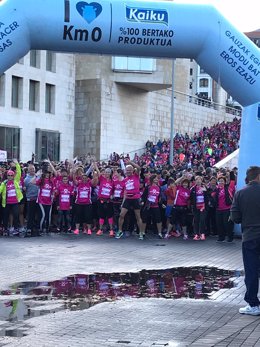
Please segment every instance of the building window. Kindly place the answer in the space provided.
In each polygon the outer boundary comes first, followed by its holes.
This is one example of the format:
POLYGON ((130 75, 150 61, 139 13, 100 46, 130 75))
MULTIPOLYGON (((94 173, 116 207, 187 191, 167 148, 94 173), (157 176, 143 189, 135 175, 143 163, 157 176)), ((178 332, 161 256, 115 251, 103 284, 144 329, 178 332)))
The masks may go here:
POLYGON ((34 111, 39 111, 39 98, 40 88, 40 84, 38 81, 30 80, 29 83, 29 110, 34 111))
POLYGON ((31 67, 40 68, 40 51, 36 50, 31 50, 30 53, 30 65, 31 67))
POLYGON ((48 113, 54 114, 55 112, 55 85, 47 84, 46 83, 45 94, 45 112, 48 113))
POLYGON ((56 54, 52 52, 48 51, 46 51, 46 70, 52 72, 56 72, 56 54))
POLYGON ((22 108, 22 97, 23 89, 22 91, 23 85, 23 80, 21 77, 13 76, 12 77, 12 93, 11 106, 14 108, 22 108))
POLYGON ((201 66, 200 69, 200 74, 205 74, 206 72, 201 66))
POLYGON ((36 129, 36 149, 35 147, 36 158, 41 161, 48 158, 51 160, 55 161, 59 161, 60 159, 60 133, 58 132, 47 131, 39 129, 36 129))
POLYGON ((201 78, 203 79, 200 79, 199 86, 201 87, 205 87, 206 89, 209 85, 209 80, 205 78, 201 78))
POLYGON ((0 76, 0 106, 5 106, 5 74, 4 74, 0 76))
POLYGON ((10 159, 17 158, 19 161, 20 153, 20 129, 18 128, 4 127, 0 127, 0 148, 3 150, 7 151, 7 155, 8 159, 10 159))
POLYGON ((112 62, 112 68, 114 71, 135 72, 151 73, 156 70, 156 60, 151 58, 145 58, 125 57, 113 57, 112 62))
POLYGON ((193 76, 193 68, 190 68, 190 76, 193 76))

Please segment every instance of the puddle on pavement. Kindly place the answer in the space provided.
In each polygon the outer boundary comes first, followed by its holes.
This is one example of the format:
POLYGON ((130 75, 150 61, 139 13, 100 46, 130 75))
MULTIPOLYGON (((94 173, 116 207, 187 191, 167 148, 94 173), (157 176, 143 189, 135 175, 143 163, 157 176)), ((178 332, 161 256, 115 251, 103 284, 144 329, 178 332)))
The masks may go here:
MULTIPOLYGON (((195 267, 187 268, 182 267, 163 270, 143 270, 139 272, 121 273, 110 273, 78 274, 72 275, 55 281, 47 282, 25 282, 12 285, 9 289, 0 291, 0 321, 13 322, 19 322, 30 318, 52 313, 66 309, 73 310, 83 310, 103 302, 109 302, 125 298, 155 298, 176 299, 181 298, 210 299, 212 294, 221 289, 234 287, 234 278, 238 277, 242 274, 238 271, 232 271, 215 268, 205 267, 195 267)), ((0 326, 0 336, 24 336, 23 330, 17 329, 9 329, 4 326, 0 326)))

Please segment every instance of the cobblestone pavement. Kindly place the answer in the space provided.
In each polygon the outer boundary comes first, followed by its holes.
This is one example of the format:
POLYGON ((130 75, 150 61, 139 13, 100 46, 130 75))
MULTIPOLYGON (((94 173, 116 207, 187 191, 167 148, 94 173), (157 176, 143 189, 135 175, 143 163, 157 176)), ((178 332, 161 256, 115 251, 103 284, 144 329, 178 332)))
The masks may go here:
MULTIPOLYGON (((21 333, 26 332, 25 337, 0 337, 0 346, 18 346, 27 347, 59 346, 72 347, 76 346, 93 347, 104 346, 119 347, 126 346, 130 347, 189 346, 201 347, 206 346, 222 347, 227 346, 260 346, 260 317, 243 316, 238 313, 238 308, 243 304, 244 289, 243 276, 235 279, 236 286, 231 289, 222 289, 214 294, 210 300, 192 299, 132 298, 102 303, 82 311, 54 310, 48 314, 15 323, 15 329, 21 333)), ((111 239, 105 234, 101 237, 93 236, 53 235, 40 238, 0 238, 0 289, 7 289, 12 283, 30 281, 50 281, 74 274, 87 274, 95 272, 133 272, 145 269, 165 269, 174 267, 209 266, 230 270, 242 271, 241 242, 238 238, 234 243, 216 243, 216 238, 209 238, 205 241, 186 241, 179 239, 159 240, 154 237, 141 241, 134 237, 117 240, 111 239)), ((0 320, 0 330, 7 323, 0 320)))

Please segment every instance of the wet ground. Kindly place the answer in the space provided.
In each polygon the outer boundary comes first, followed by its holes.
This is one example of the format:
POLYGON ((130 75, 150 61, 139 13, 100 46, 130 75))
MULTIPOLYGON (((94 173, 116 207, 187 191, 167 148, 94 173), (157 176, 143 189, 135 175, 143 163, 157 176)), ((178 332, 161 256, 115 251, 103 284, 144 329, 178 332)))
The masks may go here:
POLYGON ((71 275, 58 280, 47 282, 42 281, 38 282, 25 282, 13 284, 8 289, 0 291, 0 320, 7 322, 0 329, 0 336, 4 336, 21 337, 25 336, 29 326, 25 326, 21 330, 15 323, 35 317, 46 315, 63 310, 69 310, 74 311, 87 309, 95 305, 105 302, 110 302, 127 298, 153 298, 176 299, 184 298, 199 299, 210 299, 212 295, 221 289, 233 288, 235 284, 234 280, 241 275, 241 271, 235 271, 227 270, 211 267, 181 267, 162 270, 143 270, 138 272, 79 274, 71 275))
POLYGON ((23 347, 106 347, 116 347, 125 346, 134 347, 185 346, 208 347, 241 346, 245 347, 260 346, 260 317, 239 316, 238 309, 245 304, 241 251, 241 241, 237 240, 232 244, 218 244, 214 238, 209 238, 203 242, 196 242, 173 239, 160 241, 152 237, 143 242, 133 237, 118 240, 110 239, 105 235, 101 237, 70 237, 54 235, 38 239, 0 239, 1 266, 0 271, 1 314, 0 321, 0 346, 23 347))

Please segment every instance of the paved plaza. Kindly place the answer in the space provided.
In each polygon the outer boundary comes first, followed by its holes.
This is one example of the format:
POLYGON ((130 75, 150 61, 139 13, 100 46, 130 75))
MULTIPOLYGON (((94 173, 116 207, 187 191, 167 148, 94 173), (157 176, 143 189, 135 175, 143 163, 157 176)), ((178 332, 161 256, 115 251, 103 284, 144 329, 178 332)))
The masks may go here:
MULTIPOLYGON (((260 346, 260 317, 243 316, 238 313, 239 307, 245 305, 243 276, 234 277, 235 287, 230 289, 220 289, 206 300, 181 298, 177 299, 153 298, 125 298, 109 302, 103 302, 86 309, 76 311, 60 309, 59 301, 55 302, 48 313, 22 321, 8 323, 4 320, 0 321, 0 346, 37 346, 74 347, 78 346, 93 347, 109 346, 113 347, 188 346, 220 346, 260 346), (14 336, 3 333, 9 329, 25 333, 14 336)), ((144 269, 149 270, 201 266, 216 267, 228 270, 235 270, 238 275, 243 269, 241 254, 241 239, 235 239, 234 243, 216 243, 216 238, 210 237, 205 241, 185 241, 181 239, 159 240, 153 235, 142 241, 133 236, 117 240, 104 235, 102 237, 81 235, 52 235, 38 238, 0 238, 1 267, 0 272, 0 290, 8 289, 13 283, 33 281, 54 281, 70 275, 82 274, 122 272, 137 272, 144 269)), ((0 301, 9 298, 2 295, 0 301)))

